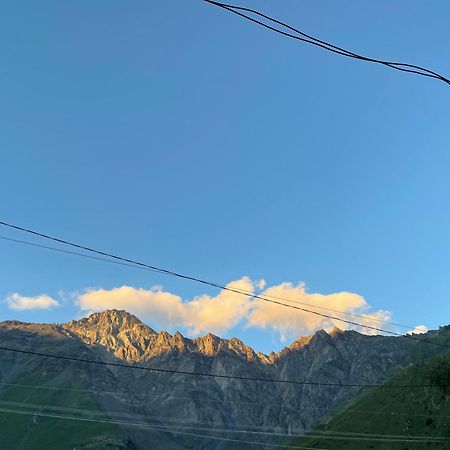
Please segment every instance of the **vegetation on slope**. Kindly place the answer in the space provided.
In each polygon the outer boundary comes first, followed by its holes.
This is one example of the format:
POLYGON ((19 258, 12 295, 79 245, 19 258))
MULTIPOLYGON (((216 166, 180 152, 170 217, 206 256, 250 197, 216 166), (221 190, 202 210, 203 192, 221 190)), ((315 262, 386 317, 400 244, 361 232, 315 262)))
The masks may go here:
MULTIPOLYGON (((399 388, 376 388, 368 390, 360 395, 344 408, 336 412, 325 421, 313 428, 309 434, 315 437, 305 437, 281 448, 309 447, 333 450, 398 449, 402 450, 423 448, 432 449, 450 449, 450 352, 443 347, 434 347, 425 343, 419 343, 410 358, 410 366, 404 369, 391 379, 386 385, 433 385, 433 387, 399 388), (415 437, 425 438, 412 442, 407 440, 415 437), (426 354, 430 354, 430 349, 433 356, 423 361, 426 354), (392 436, 407 436, 397 438, 392 436)), ((448 345, 450 332, 448 327, 433 339, 448 345)))
MULTIPOLYGON (((37 365, 33 363, 20 367, 13 379, 0 377, 0 448, 4 449, 8 448, 34 450, 58 448, 62 450, 85 449, 98 449, 121 450, 134 448, 120 429, 114 424, 90 421, 90 419, 109 421, 108 417, 102 412, 88 392, 83 390, 83 380, 76 368, 59 363, 51 365, 41 364, 37 365), (79 417, 86 420, 64 419, 60 416, 79 417)), ((2 359, 2 366, 18 362, 10 355, 3 354, 2 359)))

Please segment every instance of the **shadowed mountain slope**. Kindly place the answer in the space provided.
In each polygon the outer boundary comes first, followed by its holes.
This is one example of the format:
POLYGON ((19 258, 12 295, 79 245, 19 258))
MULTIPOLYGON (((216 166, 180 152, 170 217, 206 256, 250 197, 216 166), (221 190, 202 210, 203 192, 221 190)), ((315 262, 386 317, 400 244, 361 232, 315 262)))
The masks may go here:
MULTIPOLYGON (((225 379, 153 372, 64 361, 0 351, 0 400, 17 398, 21 401, 38 405, 44 401, 51 407, 55 399, 51 397, 31 402, 27 399, 44 390, 41 385, 52 388, 80 389, 88 399, 93 414, 102 414, 118 423, 105 423, 112 428, 91 439, 110 436, 123 441, 120 448, 214 449, 237 449, 247 447, 238 443, 189 436, 185 433, 276 443, 280 442, 280 436, 236 433, 236 430, 244 430, 286 433, 302 433, 334 409, 355 397, 361 389, 338 386, 298 385, 225 379), (40 387, 13 387, 21 392, 21 397, 5 383, 39 385, 40 387)), ((267 355, 257 353, 237 339, 223 339, 211 334, 191 340, 178 333, 156 332, 134 316, 124 311, 112 310, 91 315, 87 318, 58 325, 27 324, 14 321, 0 323, 1 346, 144 366, 177 370, 285 380, 306 380, 337 383, 377 383, 385 381, 407 363, 416 342, 401 337, 369 336, 352 331, 334 330, 329 334, 322 330, 312 336, 299 339, 280 352, 267 355)), ((22 418, 31 434, 36 427, 31 415, 22 418)), ((80 414, 78 407, 69 402, 58 406, 75 409, 70 414, 80 414)), ((54 428, 62 427, 63 419, 55 419, 54 428)), ((11 419, 0 413, 0 419, 6 424, 11 419)), ((30 411, 39 410, 39 406, 29 406, 30 411)))
MULTIPOLYGON (((378 449, 383 450, 412 449, 450 449, 450 351, 444 347, 434 347, 424 343, 418 343, 408 358, 408 367, 404 368, 387 382, 388 385, 429 385, 431 386, 411 389, 393 388, 386 389, 378 388, 363 392, 350 402, 323 420, 309 432, 317 437, 306 437, 293 442, 292 447, 286 446, 285 450, 299 446, 318 448, 326 448, 330 450, 363 450, 378 449), (356 433, 365 440, 354 440, 356 433), (424 360, 424 355, 434 355, 424 360), (341 433, 341 438, 335 437, 341 433), (331 439, 328 435, 335 435, 331 439), (353 433, 352 437, 347 433, 353 433)), ((450 346, 450 327, 443 327, 439 334, 432 336, 431 339, 450 346)))

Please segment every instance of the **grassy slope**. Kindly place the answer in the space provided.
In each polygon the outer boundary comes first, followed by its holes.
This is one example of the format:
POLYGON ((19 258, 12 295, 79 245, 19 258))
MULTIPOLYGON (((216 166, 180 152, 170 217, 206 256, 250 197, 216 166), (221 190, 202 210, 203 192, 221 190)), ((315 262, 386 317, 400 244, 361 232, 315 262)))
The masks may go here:
MULTIPOLYGON (((103 423, 33 416, 34 412, 38 411, 51 414, 75 416, 80 415, 79 410, 83 411, 84 416, 102 419, 109 419, 100 410, 88 392, 76 392, 68 390, 53 390, 3 385, 0 389, 0 410, 18 410, 33 414, 29 415, 0 411, 0 449, 6 449, 10 448, 32 450, 57 448, 61 450, 71 450, 81 448, 86 445, 96 443, 94 447, 89 448, 103 449, 126 448, 126 435, 115 425, 103 423), (107 446, 107 439, 110 444, 117 441, 117 445, 107 446)), ((32 370, 20 372, 13 380, 8 380, 9 383, 15 383, 25 385, 55 386, 67 388, 83 388, 80 377, 58 377, 59 374, 51 373, 45 370, 40 371, 32 370)))
MULTIPOLYGON (((314 428, 310 433, 337 432, 347 432, 437 437, 445 437, 450 439, 450 398, 443 395, 442 391, 437 388, 418 388, 414 389, 394 388, 378 388, 369 390, 359 396, 344 408, 336 412, 323 423, 314 428)), ((297 446, 314 447, 335 450, 356 450, 375 449, 379 450, 410 449, 450 449, 450 442, 443 444, 439 443, 417 443, 327 439, 321 438, 302 438, 288 446, 281 447, 287 449, 297 446)), ((434 347, 424 343, 419 343, 411 355, 410 362, 411 366, 403 370, 386 384, 426 384, 429 380, 430 366, 438 358, 450 361, 450 352, 442 353, 443 347, 434 347), (434 356, 423 361, 430 353, 435 355, 440 352, 442 356, 434 356)), ((443 330, 440 336, 433 339, 448 344, 450 341, 450 330, 443 330)))

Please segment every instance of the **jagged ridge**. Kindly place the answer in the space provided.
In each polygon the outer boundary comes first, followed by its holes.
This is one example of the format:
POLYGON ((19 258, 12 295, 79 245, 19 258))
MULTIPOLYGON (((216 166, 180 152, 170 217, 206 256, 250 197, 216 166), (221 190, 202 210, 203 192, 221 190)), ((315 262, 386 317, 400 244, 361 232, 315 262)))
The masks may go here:
POLYGON ((258 356, 252 349, 237 338, 223 339, 211 333, 195 339, 186 338, 179 332, 172 335, 165 331, 156 332, 141 321, 135 316, 125 311, 112 309, 104 312, 91 314, 89 317, 73 321, 60 325, 62 329, 66 330, 82 339, 86 343, 99 345, 113 353, 116 357, 130 361, 136 362, 158 356, 165 353, 180 352, 195 352, 209 356, 213 356, 225 352, 232 352, 250 361, 259 358, 264 361, 265 355, 258 356))
MULTIPOLYGON (((53 354, 75 355, 109 361, 119 358, 129 363, 189 372, 226 374, 263 379, 306 380, 340 383, 355 383, 370 384, 382 382, 404 365, 416 342, 401 337, 369 336, 352 331, 319 331, 312 336, 299 338, 280 352, 264 355, 256 352, 237 339, 223 339, 210 333, 195 339, 189 339, 178 333, 171 335, 164 331, 157 332, 143 323, 136 317, 124 311, 111 310, 64 324, 26 324, 12 321, 0 323, 0 338, 2 345, 33 350, 38 348, 53 354)), ((61 380, 61 372, 70 373, 70 383, 87 386, 101 409, 122 411, 181 420, 195 426, 265 428, 301 433, 334 408, 353 398, 360 390, 333 386, 308 386, 244 381, 138 371, 102 366, 60 364, 54 361, 14 354, 1 354, 0 359, 0 378, 11 380, 23 373, 30 374, 36 373, 36 379, 43 373, 52 380, 61 380)), ((217 442, 203 442, 199 440, 182 441, 179 448, 165 436, 149 435, 150 431, 127 430, 137 448, 145 448, 150 439, 162 448, 216 449, 217 442)), ((220 449, 238 449, 235 445, 228 447, 222 443, 220 449)))

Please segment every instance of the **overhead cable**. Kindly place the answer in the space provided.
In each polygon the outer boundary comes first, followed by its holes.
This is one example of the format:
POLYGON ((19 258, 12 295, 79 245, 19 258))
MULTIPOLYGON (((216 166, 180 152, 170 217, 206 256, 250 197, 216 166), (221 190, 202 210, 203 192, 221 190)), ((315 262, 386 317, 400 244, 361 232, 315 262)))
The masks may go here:
MULTIPOLYGON (((226 429, 216 429, 210 430, 203 428, 199 428, 169 425, 162 423, 155 424, 153 423, 139 422, 111 419, 105 419, 57 414, 40 411, 32 411, 8 408, 0 408, 0 412, 28 415, 32 415, 36 417, 45 417, 58 419, 75 420, 91 422, 115 424, 126 427, 131 426, 184 435, 189 435, 206 439, 220 440, 237 442, 258 445, 266 445, 279 448, 279 444, 273 444, 262 442, 249 441, 202 434, 201 435, 188 433, 185 431, 220 432, 230 431, 226 429)), ((338 440, 368 441, 391 442, 448 444, 449 438, 446 437, 422 436, 417 437, 404 435, 388 435, 384 436, 379 434, 363 433, 325 433, 323 434, 312 431, 296 437, 314 438, 338 440)), ((287 448, 294 448, 312 450, 321 450, 316 447, 305 447, 293 445, 288 445, 287 448)))
POLYGON ((123 368, 160 373, 167 373, 171 374, 202 377, 209 378, 226 379, 244 381, 286 384, 335 387, 348 388, 385 388, 389 389, 404 388, 430 388, 436 386, 433 384, 409 384, 405 385, 385 384, 372 384, 325 382, 302 380, 289 380, 231 375, 219 374, 204 372, 197 372, 146 366, 95 360, 63 355, 58 355, 15 348, 0 346, 1 351, 23 354, 32 356, 43 357, 81 363, 123 368))
POLYGON ((251 8, 227 4, 210 0, 202 0, 205 2, 228 11, 281 35, 317 46, 334 53, 347 57, 359 60, 383 65, 399 71, 407 72, 422 76, 433 78, 450 85, 450 80, 438 73, 420 66, 411 64, 387 61, 368 57, 358 54, 316 38, 301 31, 285 23, 251 8), (246 14, 247 13, 253 14, 269 22, 264 22, 246 14), (297 34, 293 34, 282 30, 275 26, 281 26, 297 34))
MULTIPOLYGON (((29 389, 41 389, 55 391, 84 393, 98 395, 120 395, 126 397, 141 397, 145 399, 150 394, 119 391, 108 391, 96 389, 90 389, 72 388, 61 386, 49 386, 33 384, 10 383, 0 382, 0 386, 7 386, 24 388, 29 389)), ((306 410, 311 411, 336 411, 336 408, 315 406, 305 406, 298 404, 279 403, 257 402, 213 399, 209 398, 196 398, 195 401, 202 403, 211 403, 228 404, 232 406, 240 406, 257 405, 264 408, 271 407, 296 409, 302 411, 306 410)), ((382 411, 374 411, 363 409, 355 409, 351 408, 342 410, 346 414, 363 414, 387 416, 393 417, 397 416, 418 417, 433 417, 450 418, 449 414, 419 414, 400 412, 390 410, 382 411)), ((185 420, 184 417, 144 415, 133 413, 133 416, 145 417, 155 419, 161 419, 175 422, 185 420)), ((183 400, 194 401, 193 397, 184 397, 172 394, 168 397, 161 397, 161 401, 176 400, 183 400)), ((18 404, 18 402, 7 402, 0 400, 0 403, 7 404, 18 404)), ((270 431, 270 428, 262 428, 263 431, 270 431)), ((121 414, 124 416, 130 416, 130 414, 121 414)), ((235 411, 240 410, 236 407, 235 411)))
MULTIPOLYGON (((16 239, 4 236, 0 236, 0 240, 2 240, 19 244, 43 249, 85 258, 129 267, 142 270, 159 273, 157 270, 132 264, 106 258, 98 257, 82 253, 45 245, 39 244, 32 242, 16 239)), ((264 294, 264 297, 271 299, 280 300, 313 308, 345 315, 345 316, 356 317, 372 322, 381 323, 410 330, 416 328, 412 325, 407 325, 396 322, 392 322, 369 316, 352 312, 344 311, 317 305, 310 303, 302 302, 295 300, 288 299, 284 297, 272 295, 264 294)), ((242 289, 239 290, 242 292, 251 297, 253 297, 253 292, 242 289)))
MULTIPOLYGON (((259 442, 221 437, 211 435, 188 433, 190 432, 182 431, 183 428, 164 425, 159 425, 119 420, 107 419, 103 419, 56 414, 39 411, 31 411, 8 408, 0 408, 0 412, 11 414, 31 415, 35 417, 44 417, 56 419, 71 420, 87 422, 102 423, 124 426, 131 426, 141 428, 148 428, 157 431, 207 439, 240 443, 252 445, 266 446, 279 448, 279 444, 272 444, 264 442, 259 442)), ((308 450, 326 450, 315 447, 292 446, 290 448, 308 450)))
POLYGON ((52 236, 33 230, 6 222, 0 220, 0 225, 34 235, 39 237, 93 253, 119 261, 130 264, 149 269, 155 272, 195 282, 242 295, 249 296, 255 299, 304 312, 321 317, 334 320, 355 326, 412 340, 418 342, 422 342, 441 347, 450 348, 450 345, 436 341, 417 337, 416 335, 408 334, 402 334, 394 331, 372 326, 330 315, 295 305, 286 303, 266 297, 266 296, 248 292, 235 288, 189 275, 184 274, 120 256, 107 252, 102 251, 86 246, 52 236))

